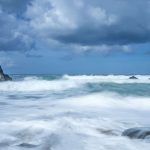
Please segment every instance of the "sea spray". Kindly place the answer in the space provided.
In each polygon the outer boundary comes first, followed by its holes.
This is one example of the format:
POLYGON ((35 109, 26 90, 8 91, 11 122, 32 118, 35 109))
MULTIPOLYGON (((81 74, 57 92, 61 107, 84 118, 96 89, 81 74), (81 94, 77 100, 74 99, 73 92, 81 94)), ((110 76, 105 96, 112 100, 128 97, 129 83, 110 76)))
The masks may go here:
POLYGON ((104 150, 148 150, 150 143, 143 140, 132 140, 127 137, 122 136, 123 131, 129 128, 144 126, 150 126, 149 113, 150 115, 150 87, 149 76, 138 76, 139 79, 135 81, 129 80, 127 76, 71 76, 67 75, 56 77, 46 76, 38 76, 15 76, 14 81, 6 82, 0 84, 0 131, 1 135, 0 142, 0 149, 5 150, 23 150, 27 149, 36 150, 47 150, 51 149, 56 150, 104 150))

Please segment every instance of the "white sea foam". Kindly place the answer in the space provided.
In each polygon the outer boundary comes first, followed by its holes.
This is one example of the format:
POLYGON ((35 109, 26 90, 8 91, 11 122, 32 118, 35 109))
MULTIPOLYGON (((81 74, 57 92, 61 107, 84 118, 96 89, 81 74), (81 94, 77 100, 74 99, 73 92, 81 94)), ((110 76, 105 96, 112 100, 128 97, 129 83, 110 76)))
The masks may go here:
POLYGON ((26 79, 22 81, 16 81, 4 82, 0 84, 0 91, 19 91, 23 92, 30 91, 28 92, 37 91, 60 91, 65 90, 71 88, 75 88, 81 85, 80 84, 80 83, 72 81, 73 82, 61 80, 57 81, 53 80, 55 81, 50 81, 39 79, 27 78, 29 79, 26 79))
POLYGON ((138 75, 136 76, 140 79, 136 80, 133 80, 129 79, 129 76, 119 75, 121 76, 108 75, 110 76, 93 76, 95 75, 87 76, 88 75, 74 76, 64 75, 61 79, 57 80, 45 80, 41 78, 35 76, 33 77, 25 77, 24 80, 20 81, 16 81, 4 82, 0 84, 0 91, 17 91, 22 92, 29 91, 61 91, 66 90, 72 88, 78 88, 83 86, 87 83, 115 83, 119 84, 130 83, 141 83, 150 84, 150 76, 146 75, 144 76, 138 75))
POLYGON ((97 82, 101 83, 104 82, 109 83, 107 82, 117 83, 121 83, 119 84, 126 83, 150 83, 150 75, 136 75, 137 79, 138 78, 137 80, 133 79, 130 79, 128 78, 132 76, 127 75, 129 76, 121 75, 109 75, 105 76, 99 75, 80 75, 76 76, 78 75, 74 76, 64 75, 63 78, 66 79, 75 81, 88 82, 97 82))
MULTIPOLYGON (((86 88, 85 83, 95 83, 110 82, 119 83, 118 86, 122 83, 134 82, 149 83, 148 76, 138 76, 139 80, 134 81, 128 80, 127 76, 121 76, 117 77, 113 76, 69 76, 67 75, 60 79, 48 81, 38 77, 34 77, 26 78, 21 81, 4 82, 0 84, 0 115, 0 150, 25 150, 29 149, 34 150, 109 150, 149 150, 150 143, 142 140, 132 140, 122 136, 121 135, 124 130, 129 128, 143 126, 150 126, 150 97, 142 96, 135 96, 119 94, 116 92, 107 92, 89 93, 85 95, 76 95, 76 90, 71 88, 86 88), (50 97, 52 91, 62 91, 63 95, 69 93, 66 98, 60 97, 50 97), (31 98, 38 95, 41 93, 50 92, 49 95, 38 99, 31 98), (69 96, 70 92, 74 93, 74 96, 69 96), (9 92, 12 92, 10 97, 9 92), (29 99, 28 96, 32 96, 29 99)), ((141 86, 137 84, 136 86, 141 86)))
POLYGON ((125 150, 144 150, 149 147, 149 143, 143 141, 139 141, 131 140, 121 136, 121 133, 126 129, 135 126, 139 126, 149 122, 144 114, 150 114, 150 98, 128 97, 124 97, 120 95, 113 93, 103 93, 99 94, 95 94, 84 96, 73 97, 73 98, 62 99, 59 101, 51 101, 47 98, 36 102, 32 102, 28 101, 27 102, 21 101, 14 104, 18 104, 17 107, 15 105, 15 110, 10 109, 10 111, 14 111, 16 112, 15 117, 13 112, 9 114, 13 114, 12 119, 7 112, 4 113, 1 109, 1 114, 7 115, 10 117, 0 120, 0 131, 1 135, 0 140, 0 148, 10 150, 21 150, 28 149, 29 146, 31 150, 47 150, 51 149, 56 150, 94 150, 92 149, 99 150, 114 150, 118 149, 125 150), (35 103, 35 108, 32 107, 34 103, 35 103), (29 106, 27 108, 21 106, 25 106, 29 106))
POLYGON ((103 109, 101 108, 107 109, 111 108, 116 109, 125 109, 140 110, 138 111, 145 110, 149 110, 150 112, 150 98, 148 97, 136 97, 130 96, 126 97, 118 95, 119 94, 111 93, 103 93, 99 94, 92 94, 84 96, 75 97, 62 100, 61 101, 60 103, 65 104, 70 106, 79 108, 81 107, 86 109, 89 108, 93 108, 94 106, 94 110, 97 109, 103 109))

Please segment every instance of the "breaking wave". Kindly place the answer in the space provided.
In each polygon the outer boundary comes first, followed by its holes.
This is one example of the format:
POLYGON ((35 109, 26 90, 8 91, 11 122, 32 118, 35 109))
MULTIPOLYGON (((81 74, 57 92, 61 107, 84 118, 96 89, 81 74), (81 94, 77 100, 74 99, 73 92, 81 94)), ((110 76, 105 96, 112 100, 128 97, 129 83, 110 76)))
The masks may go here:
POLYGON ((138 140, 132 140, 122 136, 122 132, 126 129, 134 127, 138 127, 142 126, 146 127, 150 126, 150 85, 149 76, 137 76, 139 80, 129 80, 127 76, 73 76, 65 75, 60 77, 42 76, 20 76, 15 78, 15 81, 5 82, 0 82, 0 135, 0 150, 29 150, 27 149, 35 150, 109 150, 148 150, 150 145, 148 141, 138 140))
POLYGON ((59 78, 54 78, 50 76, 46 78, 44 77, 33 76, 29 77, 25 77, 21 80, 18 80, 18 79, 15 81, 4 82, 0 84, 0 91, 21 91, 19 92, 30 91, 61 91, 66 90, 72 88, 79 88, 84 86, 84 88, 86 84, 96 84, 107 83, 126 84, 135 84, 137 83, 150 84, 150 79, 149 81, 150 76, 144 76, 138 75, 136 76, 140 79, 136 80, 131 80, 130 81, 129 76, 116 76, 112 75, 106 76, 95 76, 93 75, 89 76, 85 75, 79 76, 73 76, 65 75, 59 78))

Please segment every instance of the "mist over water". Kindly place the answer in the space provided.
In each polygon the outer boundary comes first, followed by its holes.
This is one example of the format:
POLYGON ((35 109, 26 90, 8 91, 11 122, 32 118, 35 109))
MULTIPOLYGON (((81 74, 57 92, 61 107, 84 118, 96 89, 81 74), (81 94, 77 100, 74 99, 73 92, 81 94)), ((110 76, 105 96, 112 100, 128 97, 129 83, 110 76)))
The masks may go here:
POLYGON ((130 80, 128 76, 115 76, 111 75, 107 76, 89 76, 85 75, 79 76, 71 76, 67 75, 59 76, 21 76, 14 76, 15 81, 3 82, 0 83, 0 142, 0 150, 29 150, 27 149, 36 150, 149 150, 150 142, 143 140, 132 140, 125 137, 121 136, 122 132, 126 129, 134 127, 150 127, 150 76, 144 76, 138 75, 139 80, 130 80))

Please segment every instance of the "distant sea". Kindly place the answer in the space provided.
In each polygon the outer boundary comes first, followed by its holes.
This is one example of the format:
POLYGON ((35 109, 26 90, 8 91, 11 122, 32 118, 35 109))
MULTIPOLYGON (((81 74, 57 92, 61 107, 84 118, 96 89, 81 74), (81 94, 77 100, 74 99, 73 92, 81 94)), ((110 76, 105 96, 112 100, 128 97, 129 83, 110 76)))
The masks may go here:
POLYGON ((13 81, 4 82, 0 82, 0 150, 78 150, 149 150, 150 145, 149 142, 142 140, 133 140, 122 136, 122 132, 128 128, 137 127, 150 127, 150 75, 136 75, 137 80, 133 80, 129 79, 129 76, 121 75, 108 75, 106 76, 98 75, 24 75, 13 75, 13 81))

